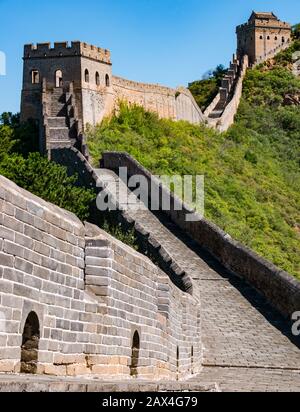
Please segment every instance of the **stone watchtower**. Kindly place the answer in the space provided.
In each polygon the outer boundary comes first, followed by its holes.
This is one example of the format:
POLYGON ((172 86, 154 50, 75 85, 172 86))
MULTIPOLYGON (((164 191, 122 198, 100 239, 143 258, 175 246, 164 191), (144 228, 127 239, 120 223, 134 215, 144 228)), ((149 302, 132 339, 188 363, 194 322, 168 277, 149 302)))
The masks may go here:
POLYGON ((51 148, 64 147, 79 143, 86 124, 94 125, 102 120, 104 113, 109 111, 107 106, 113 104, 113 96, 111 84, 112 74, 112 68, 109 51, 80 42, 73 42, 69 46, 68 42, 56 43, 51 47, 50 43, 40 43, 36 45, 24 45, 24 61, 23 84, 21 104, 21 112, 22 122, 31 118, 36 120, 39 124, 40 132, 40 149, 42 153, 50 152, 51 148))
POLYGON ((237 55, 240 60, 245 54, 248 55, 250 65, 261 62, 273 56, 282 49, 287 48, 291 40, 291 25, 285 22, 280 21, 273 13, 267 12, 255 12, 253 11, 247 23, 238 26, 236 30, 237 36, 237 55))

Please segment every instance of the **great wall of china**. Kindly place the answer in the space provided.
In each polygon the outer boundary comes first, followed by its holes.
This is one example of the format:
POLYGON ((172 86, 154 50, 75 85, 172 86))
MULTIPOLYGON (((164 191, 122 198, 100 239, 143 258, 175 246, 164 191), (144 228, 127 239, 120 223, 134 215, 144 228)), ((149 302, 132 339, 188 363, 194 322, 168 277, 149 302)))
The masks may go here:
MULTIPOLYGON (((270 23, 272 35, 278 37, 274 30, 287 30, 278 45, 271 44, 264 54, 259 50, 255 60, 240 47, 251 47, 243 39, 244 31, 239 29, 238 50, 223 81, 220 92, 203 115, 188 90, 141 84, 112 76, 109 52, 76 41, 68 49, 65 43, 56 43, 53 50, 47 45, 25 46, 22 103, 22 119, 32 117, 40 120, 40 152, 48 152, 52 160, 67 167, 70 174, 78 173, 78 185, 109 195, 118 207, 113 216, 124 228, 133 228, 139 243, 140 253, 118 241, 97 227, 101 212, 93 205, 90 222, 82 222, 74 215, 40 199, 0 176, 0 390, 102 390, 125 391, 136 390, 235 391, 300 390, 300 340, 291 333, 291 315, 300 309, 300 282, 234 240, 215 225, 201 217, 194 223, 185 218, 195 211, 172 195, 170 210, 151 211, 147 208, 122 210, 110 186, 117 185, 118 191, 129 192, 127 182, 122 182, 117 174, 119 167, 126 167, 130 176, 141 175, 149 182, 154 180, 160 194, 165 192, 165 187, 135 160, 125 153, 104 153, 97 169, 90 166, 83 137, 85 123, 93 123, 115 107, 115 96, 158 112, 163 117, 187 120, 194 123, 206 121, 223 132, 233 122, 242 92, 242 83, 247 69, 290 45, 290 27, 269 13, 253 14, 245 29, 261 27, 266 38, 271 35, 266 29, 270 23), (265 20, 265 25, 256 24, 256 20, 265 20), (93 76, 95 85, 88 87, 93 76)), ((257 40, 262 36, 258 29, 257 40)))

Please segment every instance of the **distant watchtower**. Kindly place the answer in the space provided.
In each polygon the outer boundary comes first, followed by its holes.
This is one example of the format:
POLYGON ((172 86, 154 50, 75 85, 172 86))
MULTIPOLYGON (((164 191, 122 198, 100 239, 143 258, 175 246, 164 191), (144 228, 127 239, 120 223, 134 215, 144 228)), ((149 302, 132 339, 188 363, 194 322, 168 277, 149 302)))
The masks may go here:
POLYGON ((255 12, 253 11, 247 23, 241 25, 236 28, 237 38, 237 54, 238 58, 242 58, 246 53, 248 56, 250 65, 263 61, 270 57, 272 57, 278 52, 288 46, 291 40, 291 25, 288 23, 280 21, 273 12, 255 12))
POLYGON ((24 45, 24 62, 23 83, 21 107, 21 115, 23 122, 31 118, 39 122, 40 130, 40 150, 45 153, 56 147, 63 147, 74 144, 79 135, 83 132, 86 124, 94 125, 102 120, 104 113, 104 107, 110 100, 111 90, 112 68, 109 51, 81 42, 74 42, 70 45, 66 42, 56 42, 52 48, 50 43, 39 43, 35 45, 24 45))

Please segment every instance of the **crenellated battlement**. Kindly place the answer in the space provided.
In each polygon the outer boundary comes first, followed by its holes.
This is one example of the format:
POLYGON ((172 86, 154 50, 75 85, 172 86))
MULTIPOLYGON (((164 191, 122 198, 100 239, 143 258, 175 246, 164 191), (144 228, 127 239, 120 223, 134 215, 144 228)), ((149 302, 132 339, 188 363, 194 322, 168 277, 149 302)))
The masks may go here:
POLYGON ((258 12, 253 12, 247 22, 238 26, 237 27, 236 32, 244 31, 248 29, 258 28, 279 29, 291 29, 291 25, 289 23, 279 20, 277 16, 276 17, 274 13, 262 12, 264 13, 258 12))
POLYGON ((50 42, 33 44, 28 44, 24 46, 24 59, 37 58, 45 58, 49 57, 54 58, 76 56, 86 57, 109 64, 111 64, 111 55, 109 50, 90 45, 84 42, 76 41, 69 42, 65 41, 66 42, 55 42, 53 48, 50 42))
POLYGON ((253 20, 255 21, 250 21, 241 25, 237 26, 236 31, 238 32, 242 30, 258 27, 265 28, 281 29, 279 28, 286 29, 291 29, 291 25, 288 23, 277 20, 269 20, 271 21, 265 20, 253 20))

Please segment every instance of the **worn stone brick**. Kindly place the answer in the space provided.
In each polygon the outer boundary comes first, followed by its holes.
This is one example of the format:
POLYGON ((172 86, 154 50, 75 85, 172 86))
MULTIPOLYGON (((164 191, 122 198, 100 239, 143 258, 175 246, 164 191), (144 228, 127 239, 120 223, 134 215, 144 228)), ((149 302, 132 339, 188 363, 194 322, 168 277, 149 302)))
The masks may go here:
POLYGON ((100 276, 91 276, 87 275, 86 278, 86 285, 104 286, 106 286, 104 287, 110 286, 111 281, 108 277, 100 276))
POLYGON ((6 252, 15 256, 24 257, 24 247, 18 245, 13 242, 5 240, 3 248, 4 252, 6 252))
POLYGON ((31 226, 25 225, 24 228, 24 234, 30 238, 35 240, 40 241, 43 239, 43 234, 40 230, 36 228, 31 226))
POLYGON ((14 266, 17 270, 30 274, 34 273, 33 272, 33 264, 25 260, 18 257, 16 257, 14 262, 14 266))
POLYGON ((42 280, 36 277, 24 274, 24 284, 28 287, 29 287, 40 290, 42 289, 42 280))
POLYGON ((42 263, 42 257, 37 253, 33 251, 28 249, 24 249, 24 259, 28 261, 37 265, 41 265, 42 263))
POLYGON ((24 277, 24 276, 23 272, 12 268, 4 268, 3 274, 3 278, 9 280, 13 282, 19 283, 23 283, 24 277))
POLYGON ((12 293, 13 289, 13 284, 10 280, 0 279, 0 289, 2 293, 12 293))
POLYGON ((41 261, 40 265, 53 271, 56 271, 58 267, 58 262, 45 256, 42 256, 38 255, 41 257, 41 261))
POLYGON ((23 210, 17 208, 16 211, 15 215, 16 219, 17 219, 31 226, 35 225, 34 224, 34 216, 31 214, 23 210))
POLYGON ((14 263, 14 257, 8 254, 0 252, 0 265, 2 266, 13 267, 14 263))
MULTIPOLYGON (((15 360, 0 360, 0 372, 3 373, 13 373, 15 370, 15 365, 17 361, 15 360)), ((1 191, 1 187, 0 189, 1 191)))
POLYGON ((21 309, 23 304, 23 299, 17 296, 11 295, 3 295, 2 298, 2 304, 4 307, 11 308, 17 308, 21 309))
POLYGON ((26 206, 27 211, 32 214, 39 217, 44 217, 44 213, 45 213, 44 209, 41 205, 35 201, 27 199, 26 206))
POLYGON ((44 365, 44 373, 45 375, 62 376, 66 375, 66 367, 62 365, 56 365, 50 364, 48 365, 44 365))
POLYGON ((2 226, 0 226, 0 238, 1 238, 12 241, 13 242, 15 238, 15 232, 12 230, 2 226))
POLYGON ((38 277, 47 280, 49 279, 50 280, 51 275, 51 271, 48 269, 41 266, 34 265, 32 274, 36 277, 38 277))
POLYGON ((23 285, 17 284, 15 284, 13 288, 13 291, 14 295, 23 297, 34 300, 39 301, 39 292, 23 285))
POLYGON ((50 255, 50 247, 44 244, 37 241, 35 241, 34 244, 34 251, 42 255, 49 257, 50 255))
POLYGON ((29 237, 22 234, 16 233, 15 235, 15 239, 14 239, 17 244, 26 247, 28 249, 32 249, 33 247, 33 240, 29 237))
POLYGON ((89 257, 108 258, 113 258, 114 253, 112 249, 104 247, 105 248, 91 247, 86 247, 86 256, 89 257))
POLYGON ((3 215, 3 220, 2 224, 6 227, 16 232, 24 233, 24 224, 18 220, 12 217, 5 215, 3 215))
POLYGON ((15 216, 16 208, 12 204, 8 202, 4 202, 3 205, 2 209, 3 213, 5 213, 7 215, 11 216, 15 216))
POLYGON ((109 274, 113 272, 108 268, 103 268, 95 266, 86 266, 86 267, 85 271, 86 275, 97 276, 102 277, 100 276, 106 277, 111 275, 109 274))

